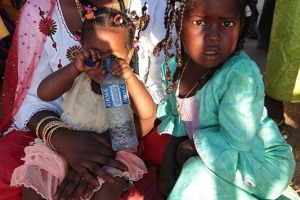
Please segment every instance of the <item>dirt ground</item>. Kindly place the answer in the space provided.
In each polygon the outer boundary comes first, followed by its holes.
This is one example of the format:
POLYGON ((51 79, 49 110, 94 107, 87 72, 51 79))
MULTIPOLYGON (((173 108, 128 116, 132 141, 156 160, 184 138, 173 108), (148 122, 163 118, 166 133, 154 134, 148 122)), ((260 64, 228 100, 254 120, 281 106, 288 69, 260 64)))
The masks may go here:
POLYGON ((288 125, 288 130, 290 134, 290 136, 287 140, 288 143, 292 146, 296 163, 296 167, 293 180, 291 184, 291 185, 297 192, 300 196, 300 126, 299 128, 300 122, 300 103, 294 104, 288 103, 286 104, 285 105, 285 112, 286 122, 288 125))

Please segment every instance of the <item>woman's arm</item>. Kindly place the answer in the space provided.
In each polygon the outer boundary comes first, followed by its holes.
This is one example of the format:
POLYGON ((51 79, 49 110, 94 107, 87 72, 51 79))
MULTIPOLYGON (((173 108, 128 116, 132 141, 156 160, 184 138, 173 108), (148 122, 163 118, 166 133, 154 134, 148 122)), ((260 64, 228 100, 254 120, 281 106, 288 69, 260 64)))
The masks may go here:
MULTIPOLYGON (((70 166, 89 182, 96 186, 98 183, 97 176, 101 177, 110 183, 114 182, 113 178, 102 169, 102 166, 106 165, 114 167, 123 170, 127 169, 125 165, 118 161, 114 159, 115 153, 112 149, 110 144, 110 140, 108 134, 97 134, 93 132, 87 131, 78 131, 65 128, 60 128, 55 130, 51 138, 51 142, 55 149, 64 156, 70 166)), ((36 130, 37 124, 46 117, 51 116, 55 117, 59 117, 57 114, 51 111, 44 110, 36 113, 32 116, 27 125, 34 133, 36 130)), ((37 136, 38 135, 41 139, 42 135, 41 130, 48 124, 53 121, 58 121, 59 119, 52 118, 44 121, 39 127, 37 136)))

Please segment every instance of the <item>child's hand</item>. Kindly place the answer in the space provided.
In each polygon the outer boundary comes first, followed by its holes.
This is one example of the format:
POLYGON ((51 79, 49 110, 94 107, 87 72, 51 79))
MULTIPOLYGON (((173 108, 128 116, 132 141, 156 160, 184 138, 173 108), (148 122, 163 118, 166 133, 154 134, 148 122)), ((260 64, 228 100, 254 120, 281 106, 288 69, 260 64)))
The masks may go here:
POLYGON ((80 174, 70 167, 65 177, 61 183, 58 187, 56 193, 54 197, 55 200, 68 199, 70 198, 75 199, 80 199, 81 196, 84 200, 85 199, 91 196, 95 187, 94 185, 90 183, 85 179, 80 176, 80 174))
POLYGON ((113 76, 123 77, 126 80, 133 76, 134 74, 134 73, 131 69, 130 65, 123 59, 119 58, 115 58, 110 67, 110 72, 111 72, 113 76))
POLYGON ((80 51, 78 55, 74 61, 74 65, 77 69, 78 71, 83 72, 91 71, 100 67, 98 66, 101 66, 100 60, 101 62, 101 54, 99 50, 95 49, 85 49, 81 51, 80 51), (89 66, 88 62, 89 64, 90 62, 91 66, 89 66))

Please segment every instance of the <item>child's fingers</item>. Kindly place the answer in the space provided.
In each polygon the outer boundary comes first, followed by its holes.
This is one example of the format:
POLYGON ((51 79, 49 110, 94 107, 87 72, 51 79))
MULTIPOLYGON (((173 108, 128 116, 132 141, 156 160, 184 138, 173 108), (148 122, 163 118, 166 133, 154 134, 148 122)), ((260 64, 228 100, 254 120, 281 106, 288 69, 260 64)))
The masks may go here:
POLYGON ((111 73, 115 76, 123 76, 121 77, 126 78, 126 74, 127 75, 129 76, 132 72, 133 73, 130 67, 130 66, 125 60, 121 59, 116 59, 112 64, 110 70, 111 73))
POLYGON ((55 200, 66 199, 73 193, 75 189, 81 178, 79 174, 75 171, 73 169, 69 169, 71 170, 66 174, 66 176, 62 182, 57 189, 56 194, 55 192, 54 198, 55 200))
POLYGON ((97 49, 85 49, 81 51, 83 53, 85 61, 86 60, 92 59, 90 60, 94 61, 97 61, 101 59, 101 54, 99 50, 97 49))
MULTIPOLYGON (((80 174, 84 174, 82 175, 87 178, 85 179, 91 183, 94 183, 95 187, 96 186, 94 182, 94 177, 89 175, 91 170, 97 177, 100 177, 110 184, 113 184, 115 181, 115 179, 109 174, 100 166, 99 165, 102 162, 102 161, 97 164, 96 162, 92 162, 88 163, 85 173, 84 171, 80 174)), ((112 166, 114 165, 110 165, 108 166, 112 166)), ((97 184, 99 184, 98 182, 97 180, 97 184)))
POLYGON ((90 198, 93 193, 94 187, 95 189, 94 185, 93 185, 89 183, 88 184, 84 193, 83 196, 80 196, 84 199, 86 199, 90 198))
POLYGON ((86 189, 88 184, 90 184, 83 178, 81 178, 74 191, 72 195, 72 198, 70 199, 78 199, 85 194, 86 189))

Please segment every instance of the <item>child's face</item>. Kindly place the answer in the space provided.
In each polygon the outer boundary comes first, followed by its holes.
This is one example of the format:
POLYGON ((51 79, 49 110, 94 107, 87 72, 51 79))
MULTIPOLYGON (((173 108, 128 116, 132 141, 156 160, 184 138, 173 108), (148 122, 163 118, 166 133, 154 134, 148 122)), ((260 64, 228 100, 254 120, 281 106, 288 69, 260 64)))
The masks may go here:
POLYGON ((187 11, 183 20, 182 33, 182 40, 186 53, 199 65, 206 68, 215 67, 229 57, 234 52, 238 39, 240 27, 240 19, 236 3, 236 1, 220 0, 197 0, 192 8, 188 11, 187 11))
POLYGON ((102 58, 105 58, 111 55, 115 55, 116 57, 121 58, 125 60, 129 63, 131 59, 132 53, 132 49, 128 48, 127 45, 127 33, 125 29, 113 27, 107 28, 102 26, 96 25, 94 25, 94 29, 86 32, 84 39, 83 47, 86 49, 97 49, 100 51, 102 58))

